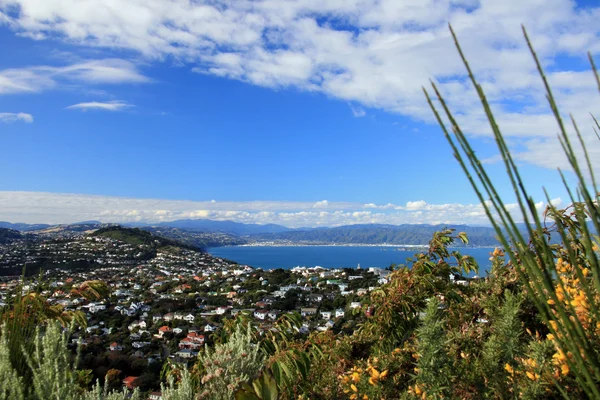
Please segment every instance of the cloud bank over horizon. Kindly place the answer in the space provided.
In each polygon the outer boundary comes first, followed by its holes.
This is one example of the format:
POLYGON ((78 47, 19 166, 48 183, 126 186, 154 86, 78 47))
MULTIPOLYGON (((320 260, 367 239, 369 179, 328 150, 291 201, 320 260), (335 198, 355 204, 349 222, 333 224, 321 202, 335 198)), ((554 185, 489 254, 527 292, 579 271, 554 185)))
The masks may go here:
MULTIPOLYGON (((0 191, 0 220, 16 223, 36 223, 65 224, 91 220, 96 220, 107 223, 151 223, 167 222, 179 219, 194 219, 229 220, 237 222, 262 224, 273 223, 295 228, 304 227, 335 226, 357 224, 453 224, 486 225, 490 224, 480 204, 430 204, 421 200, 408 202, 404 205, 387 204, 382 205, 322 200, 315 202, 253 201, 239 202, 210 200, 206 201, 197 201, 127 198, 77 194, 36 192, 0 191)), ((536 206, 541 212, 546 204, 540 201, 536 206)), ((517 211, 516 204, 508 204, 507 209, 517 211)), ((561 204, 561 199, 555 199, 551 202, 557 206, 561 204)))

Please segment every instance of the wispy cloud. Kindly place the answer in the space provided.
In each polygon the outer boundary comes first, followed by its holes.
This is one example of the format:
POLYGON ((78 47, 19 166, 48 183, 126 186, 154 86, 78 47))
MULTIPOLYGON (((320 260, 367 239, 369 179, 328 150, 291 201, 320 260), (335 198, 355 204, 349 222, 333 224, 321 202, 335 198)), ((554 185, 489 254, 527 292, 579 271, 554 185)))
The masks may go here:
POLYGON ((354 106, 351 104, 349 104, 349 106, 351 110, 354 117, 358 118, 366 116, 366 112, 363 108, 355 106, 354 106))
POLYGON ((117 100, 116 101, 102 102, 85 102, 76 104, 66 107, 66 109, 76 109, 84 111, 91 110, 117 111, 121 111, 134 106, 123 101, 117 100))
MULTIPOLYGON (((71 223, 86 220, 95 220, 118 223, 136 222, 153 223, 183 219, 197 219, 230 220, 246 223, 276 223, 292 227, 321 226, 332 226, 373 223, 386 224, 488 224, 488 219, 481 204, 430 204, 423 201, 410 201, 404 206, 389 203, 384 205, 321 201, 317 202, 248 201, 240 202, 161 200, 57 193, 0 191, 0 220, 31 223, 71 223)), ((509 203, 506 208, 512 212, 518 213, 518 205, 509 203)), ((542 202, 535 204, 541 212, 546 203, 542 202)), ((560 199, 553 199, 553 204, 560 205, 560 199)))
POLYGON ((0 122, 7 123, 19 122, 32 123, 34 119, 32 115, 27 113, 23 113, 22 112, 18 113, 0 113, 0 122))
POLYGON ((112 59, 92 60, 61 66, 37 66, 21 68, 6 69, 0 71, 0 94, 29 93, 36 93, 59 87, 63 84, 112 84, 135 83, 146 83, 152 81, 138 71, 136 65, 129 61, 111 58, 112 59))

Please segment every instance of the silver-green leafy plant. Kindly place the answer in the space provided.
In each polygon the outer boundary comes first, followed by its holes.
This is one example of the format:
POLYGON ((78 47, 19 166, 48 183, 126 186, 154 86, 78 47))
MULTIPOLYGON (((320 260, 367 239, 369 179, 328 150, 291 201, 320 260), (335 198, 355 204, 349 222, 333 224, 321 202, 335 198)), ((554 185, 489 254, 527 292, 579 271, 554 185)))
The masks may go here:
POLYGON ((257 376, 262 367, 263 358, 257 344, 253 343, 253 337, 251 326, 238 326, 226 343, 215 345, 214 349, 207 347, 198 357, 198 365, 204 372, 201 378, 200 398, 206 399, 225 400, 232 399, 237 389, 243 384, 251 381, 257 376))

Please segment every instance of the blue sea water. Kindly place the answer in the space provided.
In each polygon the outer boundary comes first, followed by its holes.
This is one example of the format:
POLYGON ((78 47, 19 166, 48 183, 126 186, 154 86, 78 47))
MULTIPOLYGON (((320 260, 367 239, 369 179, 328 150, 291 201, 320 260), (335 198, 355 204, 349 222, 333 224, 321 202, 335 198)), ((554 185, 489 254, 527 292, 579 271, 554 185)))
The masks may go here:
MULTIPOLYGON (((290 269, 297 266, 333 268, 355 268, 360 264, 361 268, 375 267, 386 268, 393 264, 403 264, 417 252, 422 251, 417 249, 407 250, 400 247, 383 246, 252 246, 226 246, 228 247, 208 248, 208 254, 228 259, 257 268, 268 269, 273 269, 277 268, 290 269)), ((462 248, 458 251, 465 255, 473 256, 479 265, 479 273, 483 275, 491 265, 489 258, 493 248, 462 248)))

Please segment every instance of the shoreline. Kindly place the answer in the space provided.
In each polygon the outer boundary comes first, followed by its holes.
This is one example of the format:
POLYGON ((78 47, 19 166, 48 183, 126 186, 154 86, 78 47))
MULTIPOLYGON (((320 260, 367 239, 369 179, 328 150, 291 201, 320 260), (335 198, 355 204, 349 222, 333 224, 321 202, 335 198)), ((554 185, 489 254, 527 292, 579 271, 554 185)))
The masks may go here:
MULTIPOLYGON (((399 248, 408 249, 406 250, 428 248, 428 244, 419 245, 405 244, 391 244, 387 243, 379 244, 343 243, 326 244, 308 243, 285 243, 263 242, 258 243, 251 243, 235 245, 230 245, 214 247, 209 247, 212 248, 245 247, 378 247, 399 248)), ((500 245, 487 245, 483 246, 451 246, 450 248, 468 249, 485 248, 491 248, 500 247, 500 245)))

